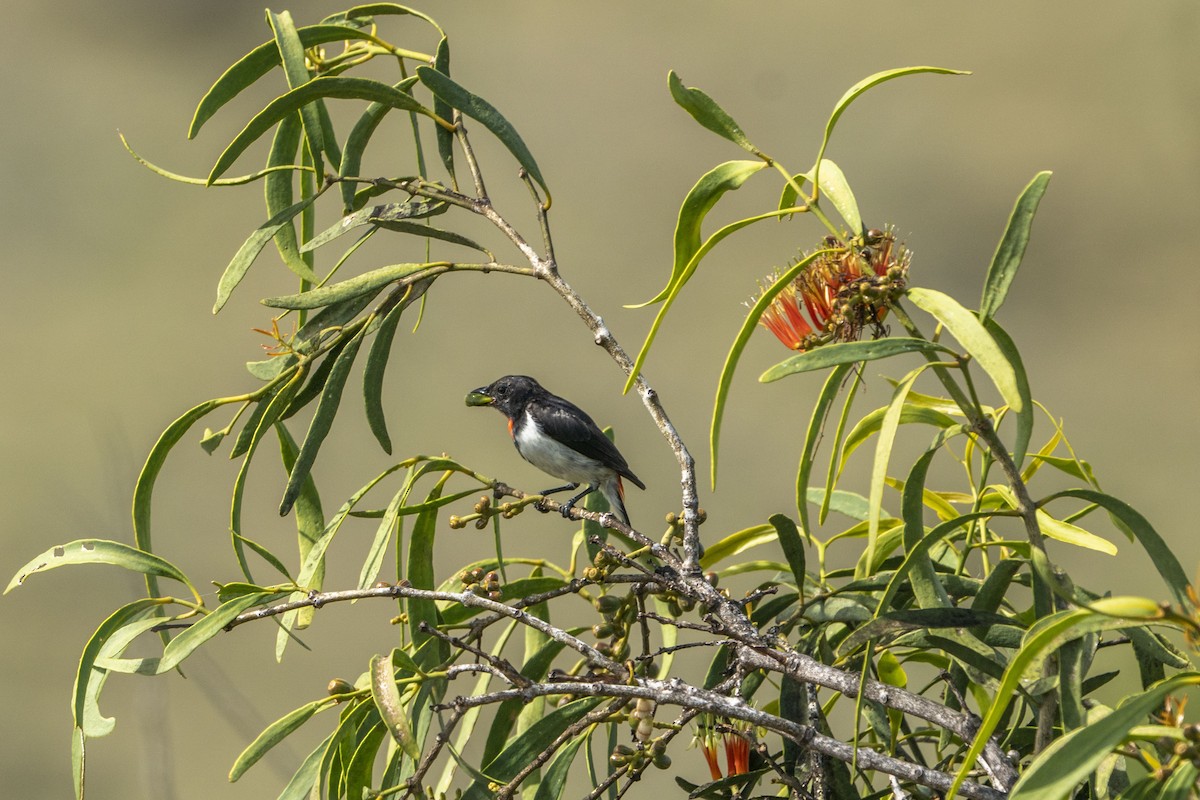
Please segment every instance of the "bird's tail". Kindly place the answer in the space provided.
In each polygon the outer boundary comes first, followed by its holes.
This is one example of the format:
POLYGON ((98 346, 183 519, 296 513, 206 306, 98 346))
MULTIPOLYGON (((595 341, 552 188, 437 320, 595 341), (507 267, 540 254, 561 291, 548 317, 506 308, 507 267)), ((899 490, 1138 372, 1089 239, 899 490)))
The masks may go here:
POLYGON ((632 527, 624 502, 624 489, 620 475, 614 475, 599 487, 601 492, 608 502, 612 513, 625 524, 632 527))

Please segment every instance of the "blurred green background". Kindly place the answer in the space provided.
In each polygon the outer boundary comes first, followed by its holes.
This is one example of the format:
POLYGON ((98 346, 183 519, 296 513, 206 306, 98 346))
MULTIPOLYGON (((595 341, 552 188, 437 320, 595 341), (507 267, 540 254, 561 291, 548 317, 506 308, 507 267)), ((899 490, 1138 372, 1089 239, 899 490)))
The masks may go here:
MULTIPOLYGON (((562 272, 635 352, 653 314, 621 307, 650 297, 667 280, 677 205, 703 171, 744 154, 695 125, 667 96, 668 68, 720 101, 758 145, 797 171, 810 166, 828 110, 849 85, 877 70, 920 63, 973 70, 973 77, 909 77, 871 92, 844 116, 829 154, 847 172, 869 225, 893 223, 915 253, 911 279, 975 305, 984 272, 1017 193, 1039 169, 1055 171, 1020 275, 999 318, 1022 348, 1035 396, 1066 420, 1068 436, 1108 489, 1149 516, 1189 570, 1197 564, 1191 496, 1199 481, 1195 324, 1190 319, 1200 187, 1200 26, 1195 2, 1147 4, 910 2, 428 3, 422 6, 450 31, 456 78, 495 103, 522 132, 556 195, 552 218, 562 272)), ((3 393, 2 574, 56 543, 92 536, 131 540, 128 508, 134 479, 152 443, 169 421, 199 401, 251 388, 241 362, 260 358, 258 333, 271 317, 256 299, 292 290, 291 278, 268 252, 219 318, 209 314, 218 276, 241 241, 264 218, 260 188, 206 190, 167 182, 137 165, 120 147, 118 127, 145 157, 175 171, 199 176, 268 95, 261 91, 222 111, 191 144, 184 137, 195 103, 227 65, 270 35, 255 3, 65 1, 48 11, 29 3, 8 8, 8 67, 0 81, 6 317, 15 342, 3 393)), ((635 397, 620 397, 621 376, 562 303, 536 284, 496 275, 446 278, 436 289, 419 332, 398 337, 386 390, 396 454, 447 452, 485 472, 537 490, 544 479, 515 456, 495 414, 462 407, 464 391, 507 372, 531 372, 617 430, 625 455, 650 488, 628 500, 635 523, 677 508, 677 467, 635 397)), ((101 707, 119 719, 115 733, 89 746, 89 797, 272 797, 325 720, 229 787, 223 776, 238 752, 270 721, 322 691, 329 677, 356 678, 371 655, 391 647, 390 607, 322 609, 306 641, 277 666, 272 626, 244 626, 185 664, 187 678, 111 679, 101 707)), ((69 796, 70 689, 80 648, 105 615, 140 592, 140 579, 100 567, 41 575, 0 602, 0 701, 5 709, 0 778, 8 797, 69 796)), ((676 306, 645 370, 706 473, 707 428, 717 373, 757 279, 823 235, 811 219, 748 230, 720 245, 676 306)), ((703 494, 709 541, 791 507, 796 457, 820 376, 804 376, 763 387, 755 376, 787 354, 765 335, 752 343, 735 384, 724 431, 720 492, 703 494)), ((234 465, 195 446, 198 433, 179 446, 160 481, 154 509, 157 547, 200 583, 234 577, 225 523, 234 465)), ((390 462, 370 438, 355 399, 349 398, 315 471, 328 511, 390 462)), ((1069 561, 1090 588, 1164 596, 1146 556, 1122 539, 1120 555, 1069 561)), ((251 484, 249 529, 286 553, 293 523, 274 515, 283 475, 265 449, 251 484)), ((531 213, 510 157, 475 135, 499 207, 533 231, 531 213)), ((507 551, 566 560, 569 532, 558 520, 524 518, 508 528, 507 551)), ((333 554, 328 585, 350 585, 373 525, 344 533, 333 554)), ((777 190, 765 176, 717 215, 723 221, 773 204, 777 190)), ((489 542, 446 528, 442 574, 489 542)), ((433 50, 434 42, 418 23, 388 21, 389 39, 433 50)), ((880 399, 904 365, 867 369, 870 399, 880 399)), ((303 1, 290 7, 298 24, 309 24, 343 6, 303 1)), ((703 776, 702 759, 679 754, 677 768, 703 776)), ((929 439, 922 430, 903 434, 919 446, 929 439)), ((1035 445, 1050 435, 1040 419, 1035 445)))

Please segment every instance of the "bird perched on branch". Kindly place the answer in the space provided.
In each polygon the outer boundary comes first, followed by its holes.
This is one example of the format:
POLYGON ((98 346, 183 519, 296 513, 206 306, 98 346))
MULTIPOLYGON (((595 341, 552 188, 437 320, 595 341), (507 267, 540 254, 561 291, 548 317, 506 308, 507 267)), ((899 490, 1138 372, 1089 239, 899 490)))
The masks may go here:
POLYGON ((624 502, 623 477, 644 490, 646 486, 631 470, 623 456, 588 415, 572 403, 547 391, 534 378, 510 374, 467 394, 467 406, 491 405, 507 417, 509 431, 517 450, 524 459, 548 474, 569 483, 542 492, 543 495, 586 487, 562 505, 563 517, 567 516, 576 502, 591 492, 599 490, 608 501, 613 512, 625 525, 630 525, 624 502))

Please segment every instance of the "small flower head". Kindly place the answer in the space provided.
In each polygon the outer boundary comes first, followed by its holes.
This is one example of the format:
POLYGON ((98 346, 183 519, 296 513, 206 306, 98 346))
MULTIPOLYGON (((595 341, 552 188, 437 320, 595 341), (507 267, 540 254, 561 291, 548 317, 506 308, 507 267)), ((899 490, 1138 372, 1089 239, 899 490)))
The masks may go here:
MULTIPOLYGON (((831 341, 857 341, 867 329, 876 337, 887 335, 882 323, 889 307, 904 290, 911 253, 897 241, 891 228, 885 230, 871 229, 861 236, 845 241, 832 236, 824 237, 821 250, 790 284, 779 291, 760 319, 760 323, 769 330, 788 348, 803 352, 831 341)), ((773 287, 779 278, 777 273, 768 277, 767 287, 773 287)))
MULTIPOLYGON (((814 330, 803 314, 800 307, 799 288, 794 280, 782 288, 762 314, 759 324, 771 331, 784 345, 793 350, 804 350, 814 330)), ((765 286, 760 283, 760 296, 778 281, 780 273, 776 272, 767 277, 765 286)))

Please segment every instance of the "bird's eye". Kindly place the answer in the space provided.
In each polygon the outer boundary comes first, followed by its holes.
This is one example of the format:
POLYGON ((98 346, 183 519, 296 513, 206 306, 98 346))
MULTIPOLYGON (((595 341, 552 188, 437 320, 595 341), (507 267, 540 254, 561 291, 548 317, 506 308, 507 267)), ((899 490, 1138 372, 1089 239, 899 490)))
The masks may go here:
POLYGON ((496 388, 496 394, 503 395, 507 393, 507 386, 501 386, 496 388))

